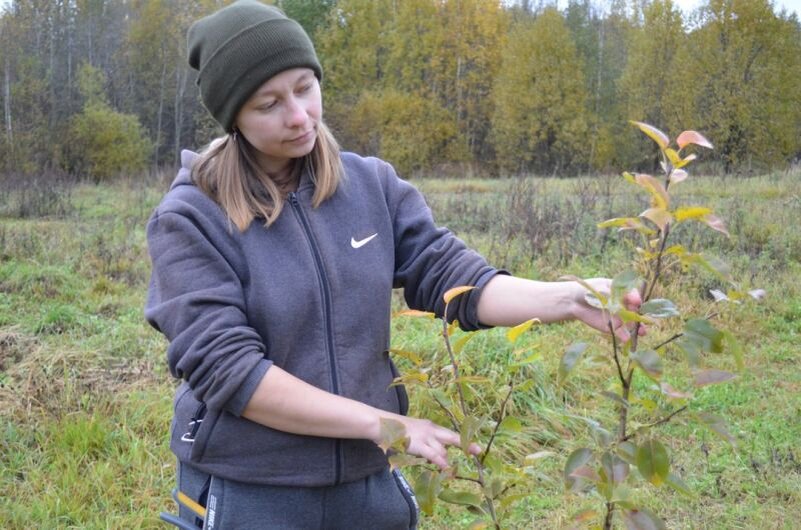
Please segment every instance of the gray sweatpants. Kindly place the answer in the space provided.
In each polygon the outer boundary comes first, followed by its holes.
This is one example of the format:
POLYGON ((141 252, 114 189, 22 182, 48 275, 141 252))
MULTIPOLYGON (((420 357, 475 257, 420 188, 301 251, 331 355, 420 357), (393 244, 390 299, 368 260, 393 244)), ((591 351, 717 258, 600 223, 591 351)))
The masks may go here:
POLYGON ((409 485, 398 471, 385 470, 357 481, 326 487, 288 487, 247 484, 208 475, 186 464, 178 464, 178 489, 206 508, 206 518, 202 520, 186 507, 180 506, 179 513, 181 519, 204 530, 315 529, 347 529, 404 530, 416 528, 418 513, 417 502, 409 485))

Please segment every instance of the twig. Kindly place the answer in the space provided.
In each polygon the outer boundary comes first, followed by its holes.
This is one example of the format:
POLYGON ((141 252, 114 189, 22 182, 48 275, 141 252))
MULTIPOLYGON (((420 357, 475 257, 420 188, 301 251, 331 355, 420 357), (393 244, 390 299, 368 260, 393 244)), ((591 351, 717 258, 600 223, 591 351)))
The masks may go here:
MULTIPOLYGON (((668 422, 675 416, 687 409, 687 405, 685 405, 674 411, 668 415, 655 422, 641 426, 638 431, 642 429, 648 428, 652 428, 663 424, 668 422)), ((626 441, 634 437, 636 432, 624 437, 621 441, 626 441)))
POLYGON ((493 443, 502 421, 505 416, 505 412, 507 404, 512 394, 514 386, 514 382, 510 382, 509 389, 501 407, 500 416, 494 428, 485 450, 482 455, 480 459, 482 466, 486 457, 489 453, 493 443))

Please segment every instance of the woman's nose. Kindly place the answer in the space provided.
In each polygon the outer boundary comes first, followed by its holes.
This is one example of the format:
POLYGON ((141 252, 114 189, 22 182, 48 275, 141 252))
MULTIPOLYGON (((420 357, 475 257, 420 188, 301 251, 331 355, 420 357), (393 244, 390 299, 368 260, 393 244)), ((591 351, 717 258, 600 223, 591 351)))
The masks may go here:
POLYGON ((296 127, 304 124, 306 120, 306 112, 305 108, 302 104, 302 102, 292 97, 288 102, 286 109, 286 114, 285 119, 288 127, 296 127))

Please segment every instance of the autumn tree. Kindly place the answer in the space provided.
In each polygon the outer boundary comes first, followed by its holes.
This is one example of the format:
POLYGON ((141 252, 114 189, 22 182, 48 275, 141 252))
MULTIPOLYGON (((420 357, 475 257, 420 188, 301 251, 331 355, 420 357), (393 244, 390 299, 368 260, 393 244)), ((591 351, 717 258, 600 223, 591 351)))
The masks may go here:
MULTIPOLYGON (((632 30, 628 58, 620 83, 626 118, 656 124, 670 132, 680 132, 679 128, 690 124, 694 113, 693 96, 697 81, 694 76, 675 75, 684 69, 690 60, 689 50, 681 12, 672 0, 655 0, 643 9, 643 25, 632 30)), ((645 141, 630 133, 624 136, 628 140, 640 140, 640 144, 631 141, 632 144, 644 146, 638 152, 647 152, 645 141)), ((645 158, 635 162, 645 162, 645 158)), ((655 159, 650 164, 657 164, 655 159)))
POLYGON ((801 46, 797 19, 776 16, 768 0, 710 0, 701 11, 700 28, 690 36, 690 46, 695 52, 691 77, 701 85, 696 101, 698 121, 704 124, 710 137, 716 138, 720 160, 726 173, 753 167, 768 167, 785 162, 799 150, 799 125, 801 121, 801 46))
POLYGON ((582 65, 562 15, 554 8, 547 8, 532 22, 523 19, 513 27, 502 55, 503 59, 493 90, 495 109, 492 119, 493 137, 499 165, 504 171, 556 171, 561 168, 581 166, 588 128, 586 116, 586 88, 582 72, 582 65))

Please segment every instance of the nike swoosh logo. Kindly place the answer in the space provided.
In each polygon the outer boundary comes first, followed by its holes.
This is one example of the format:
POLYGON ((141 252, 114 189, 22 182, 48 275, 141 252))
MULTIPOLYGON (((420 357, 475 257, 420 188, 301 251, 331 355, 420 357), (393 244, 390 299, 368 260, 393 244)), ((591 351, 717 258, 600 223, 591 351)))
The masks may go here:
POLYGON ((373 239, 379 235, 376 233, 363 239, 357 241, 352 236, 351 240, 351 244, 352 248, 357 249, 363 246, 373 239))

